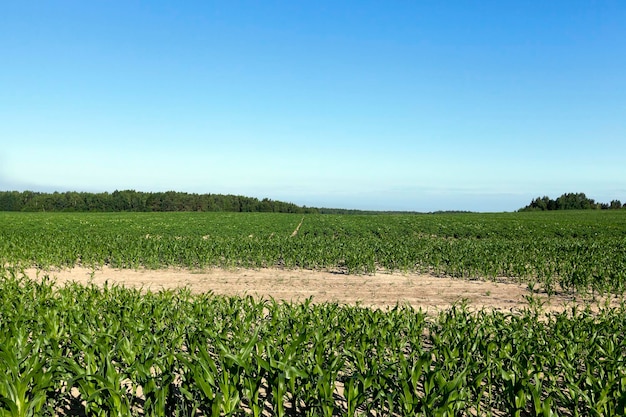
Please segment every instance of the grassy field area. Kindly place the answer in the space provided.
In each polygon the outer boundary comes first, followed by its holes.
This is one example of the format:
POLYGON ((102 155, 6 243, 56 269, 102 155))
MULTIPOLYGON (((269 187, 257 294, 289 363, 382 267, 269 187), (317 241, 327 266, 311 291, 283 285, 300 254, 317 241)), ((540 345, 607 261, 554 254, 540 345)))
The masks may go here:
POLYGON ((626 212, 586 212, 347 216, 313 215, 206 213, 134 213, 86 214, 0 213, 0 309, 0 416, 72 416, 339 416, 626 416, 626 304, 593 309, 574 305, 560 312, 549 313, 532 303, 520 311, 470 310, 461 304, 432 315, 403 305, 388 309, 372 309, 334 303, 282 303, 254 298, 193 294, 187 289, 148 292, 113 285, 69 284, 55 287, 44 271, 37 277, 23 275, 23 267, 112 266, 118 268, 146 268, 267 267, 329 269, 351 274, 373 274, 381 270, 418 271, 467 279, 506 277, 553 291, 623 293, 626 280, 626 212))

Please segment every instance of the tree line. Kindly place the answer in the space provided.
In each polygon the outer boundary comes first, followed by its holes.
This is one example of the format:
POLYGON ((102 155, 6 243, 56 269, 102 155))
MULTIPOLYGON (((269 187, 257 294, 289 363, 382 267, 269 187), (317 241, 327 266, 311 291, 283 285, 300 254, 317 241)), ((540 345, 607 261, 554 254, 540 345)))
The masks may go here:
POLYGON ((292 213, 317 213, 318 209, 301 206, 291 203, 272 200, 267 198, 260 200, 256 198, 236 195, 208 194, 197 194, 171 191, 163 192, 143 192, 132 190, 115 191, 111 193, 65 192, 48 193, 29 191, 0 191, 0 211, 38 211, 61 212, 154 212, 195 211, 206 212, 213 211, 236 212, 269 212, 292 213))
POLYGON ((536 198, 528 205, 520 209, 519 211, 536 211, 559 210, 578 210, 601 209, 619 209, 626 208, 626 203, 622 204, 619 200, 613 200, 609 203, 599 203, 589 198, 583 193, 565 193, 554 200, 546 196, 536 198))
MULTIPOLYGON (((211 194, 200 194, 170 191, 164 192, 143 192, 132 190, 117 190, 113 192, 94 193, 69 191, 48 193, 29 191, 0 191, 0 211, 94 212, 157 212, 188 211, 211 212, 217 211, 228 212, 262 212, 295 213, 349 214, 381 214, 377 211, 308 207, 266 198, 260 200, 256 198, 237 195, 211 194)), ((599 203, 589 198, 583 193, 566 193, 555 199, 547 197, 537 197, 518 211, 573 210, 600 209, 619 209, 626 208, 626 203, 622 204, 619 200, 614 200, 609 203, 599 203)), ((396 212, 381 212, 391 214, 396 212)))

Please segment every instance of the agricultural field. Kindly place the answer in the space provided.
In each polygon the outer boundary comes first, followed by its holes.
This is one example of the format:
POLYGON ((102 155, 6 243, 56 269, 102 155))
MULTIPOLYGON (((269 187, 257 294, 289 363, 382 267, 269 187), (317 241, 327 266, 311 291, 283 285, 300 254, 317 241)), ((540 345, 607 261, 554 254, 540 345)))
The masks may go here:
POLYGON ((211 267, 234 268, 259 268, 272 267, 329 270, 351 274, 373 274, 379 271, 417 272, 458 278, 509 279, 540 286, 549 292, 560 291, 623 293, 626 286, 626 211, 595 211, 539 213, 404 215, 309 215, 258 213, 0 213, 0 264, 44 268, 73 266, 158 269, 169 267, 200 269, 211 267))
POLYGON ((560 313, 543 314, 537 305, 515 313, 492 310, 469 312, 462 304, 432 316, 402 305, 385 311, 332 303, 281 303, 249 297, 230 297, 191 293, 184 289, 144 293, 137 289, 109 286, 70 284, 55 289, 49 279, 33 280, 21 275, 15 268, 0 274, 0 413, 7 416, 59 415, 120 416, 288 416, 473 416, 625 415, 626 411, 626 337, 626 305, 594 311, 574 307, 560 313))
POLYGON ((626 416, 626 303, 620 301, 626 284, 626 213, 593 211, 537 213, 343 216, 248 213, 114 213, 100 214, 0 213, 0 415, 19 416, 484 416, 626 416), (558 311, 547 312, 531 291, 526 307, 514 310, 470 309, 463 302, 434 313, 402 304, 380 309, 333 302, 284 302, 249 296, 228 296, 182 288, 155 291, 112 284, 55 282, 54 271, 76 267, 134 270, 240 268, 329 271, 355 281, 402 278, 389 272, 428 274, 442 279, 511 281, 553 296, 561 294, 610 295, 613 304, 582 305, 574 303, 558 311))

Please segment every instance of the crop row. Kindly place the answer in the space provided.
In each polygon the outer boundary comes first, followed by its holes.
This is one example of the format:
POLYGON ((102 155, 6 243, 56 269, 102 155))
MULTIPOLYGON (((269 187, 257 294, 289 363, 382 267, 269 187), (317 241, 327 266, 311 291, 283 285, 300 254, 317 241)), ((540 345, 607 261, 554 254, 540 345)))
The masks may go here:
POLYGON ((57 288, 47 276, 32 280, 13 269, 0 269, 0 416, 78 415, 101 416, 259 416, 263 415, 334 416, 440 416, 501 415, 521 416, 584 415, 609 416, 626 414, 626 305, 593 313, 589 310, 572 308, 562 313, 544 313, 534 307, 515 314, 492 311, 470 312, 461 305, 431 317, 404 305, 385 311, 333 304, 291 304, 251 298, 220 297, 209 294, 193 295, 187 290, 147 292, 120 287, 71 284, 57 288))

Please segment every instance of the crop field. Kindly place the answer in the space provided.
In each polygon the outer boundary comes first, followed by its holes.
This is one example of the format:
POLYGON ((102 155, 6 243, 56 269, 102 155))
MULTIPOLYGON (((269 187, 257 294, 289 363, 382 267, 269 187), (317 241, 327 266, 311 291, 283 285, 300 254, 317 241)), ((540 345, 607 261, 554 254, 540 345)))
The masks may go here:
POLYGON ((371 274, 379 270, 394 271, 412 271, 463 278, 506 278, 539 285, 549 292, 554 290, 623 293, 626 286, 626 211, 584 211, 575 212, 417 215, 302 215, 259 213, 8 213, 0 213, 0 264, 47 267, 98 266, 106 265, 116 268, 162 268, 171 266, 189 268, 226 267, 259 268, 266 267, 326 269, 355 274, 371 274))
POLYGON ((45 268, 77 266, 127 268, 290 268, 329 269, 359 279, 385 271, 412 271, 466 279, 507 279, 549 292, 623 294, 626 283, 626 212, 550 212, 546 213, 336 216, 251 213, 119 213, 97 214, 0 213, 0 416, 17 416, 562 416, 626 416, 626 302, 596 307, 572 305, 559 312, 547 312, 529 296, 530 303, 520 311, 469 310, 463 303, 435 314, 401 305, 384 310, 335 303, 289 302, 191 292, 188 288, 154 292, 120 286, 70 283, 56 286, 45 268), (38 277, 28 276, 23 271, 30 266, 44 269, 38 277))

